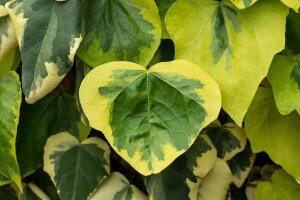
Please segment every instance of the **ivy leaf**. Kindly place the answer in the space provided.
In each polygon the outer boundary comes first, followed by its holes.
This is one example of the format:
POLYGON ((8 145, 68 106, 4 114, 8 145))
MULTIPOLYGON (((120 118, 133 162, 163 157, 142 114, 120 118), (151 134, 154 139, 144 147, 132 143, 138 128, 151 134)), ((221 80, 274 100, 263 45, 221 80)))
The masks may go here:
POLYGON ((158 174, 156 174, 145 177, 145 184, 149 195, 151 199, 167 200, 176 199, 184 200, 185 199, 197 199, 197 196, 201 181, 201 178, 204 178, 211 168, 215 165, 216 159, 216 151, 207 135, 202 133, 196 140, 189 150, 184 154, 179 157, 168 167, 158 174))
POLYGON ((255 97, 245 117, 245 130, 250 141, 252 149, 254 153, 262 151, 266 152, 274 162, 280 165, 289 173, 299 179, 300 179, 300 172, 299 170, 300 160, 296 159, 300 154, 299 144, 300 138, 299 132, 300 128, 300 115, 295 111, 288 115, 281 115, 276 106, 272 91, 270 88, 259 88, 255 97))
POLYGON ((103 132, 105 136, 115 151, 139 172, 144 175, 149 175, 153 173, 158 173, 168 166, 175 159, 186 151, 190 147, 197 137, 201 129, 217 118, 220 108, 221 99, 219 90, 217 84, 200 68, 196 65, 187 61, 179 60, 175 61, 160 63, 153 66, 148 71, 143 67, 134 63, 128 62, 113 62, 102 65, 94 69, 86 76, 81 85, 80 92, 80 101, 83 109, 92 127, 103 132))
POLYGON ((295 110, 300 114, 300 64, 285 56, 277 55, 274 59, 270 68, 268 75, 268 79, 271 83, 275 98, 276 104, 280 113, 286 115, 290 113, 295 110))
POLYGON ((21 100, 21 87, 18 74, 15 72, 10 72, 3 76, 0 80, 0 147, 1 145, 0 152, 1 163, 0 168, 0 186, 11 181, 15 182, 19 189, 22 190, 20 174, 16 156, 16 146, 15 146, 17 131, 17 127, 19 120, 19 115, 21 100))
POLYGON ((156 5, 157 5, 161 21, 162 27, 162 38, 164 39, 168 39, 169 37, 169 35, 166 28, 165 23, 165 16, 168 10, 177 0, 155 0, 156 5))
POLYGON ((246 143, 247 137, 245 132, 243 128, 238 127, 235 123, 226 123, 221 128, 220 124, 219 124, 215 126, 210 126, 205 129, 205 133, 209 136, 213 144, 217 150, 217 156, 225 161, 226 161, 230 159, 238 153, 244 150, 246 143))
POLYGON ((29 175, 35 171, 42 164, 42 160, 44 149, 43 149, 48 137, 62 131, 67 131, 75 136, 80 140, 84 140, 88 135, 91 129, 87 127, 81 122, 81 115, 77 108, 75 100, 73 96, 67 93, 52 92, 45 97, 34 104, 27 104, 26 102, 22 102, 21 108, 20 121, 18 128, 17 143, 16 141, 17 149, 17 155, 22 177, 29 175), (30 162, 27 161, 30 157, 30 162))
POLYGON ((67 132, 62 132, 50 137, 45 145, 44 160, 44 171, 46 171, 55 185, 62 200, 79 199, 87 199, 97 187, 107 176, 110 172, 110 159, 109 161, 110 150, 109 146, 101 138, 92 137, 85 140, 80 144, 76 138, 67 132))
POLYGON ((234 5, 240 9, 243 9, 249 7, 256 2, 258 1, 256 0, 231 0, 231 1, 234 5))
POLYGON ((81 33, 83 13, 83 0, 76 0, 60 2, 58 1, 31 0, 14 0, 7 3, 6 7, 15 26, 18 42, 21 49, 22 65, 22 89, 28 103, 33 103, 42 98, 55 88, 60 82, 71 68, 74 59, 75 53, 82 39, 81 33))
POLYGON ((216 164, 213 168, 201 182, 201 186, 198 192, 198 199, 201 200, 221 199, 225 199, 227 192, 228 189, 233 180, 233 176, 226 162, 221 159, 217 158, 216 163, 216 164))
POLYGON ((50 200, 50 198, 36 185, 32 183, 28 183, 23 189, 23 193, 20 194, 19 199, 20 200, 50 200))
POLYGON ((117 172, 112 172, 104 181, 100 186, 93 196, 89 199, 92 200, 108 199, 121 200, 125 199, 128 200, 146 200, 149 198, 144 194, 135 186, 130 184, 129 182, 121 173, 117 172))
POLYGON ((248 176, 252 167, 253 166, 256 155, 252 153, 252 152, 249 141, 247 144, 244 150, 236 155, 234 157, 227 161, 227 163, 234 177, 233 183, 239 188, 241 187, 248 176))
POLYGON ((86 34, 82 43, 77 53, 82 60, 90 66, 95 67, 106 62, 122 60, 135 62, 145 66, 150 62, 160 42, 161 36, 161 24, 156 5, 153 0, 121 0, 117 1, 101 0, 88 1, 87 7, 85 30, 86 34))
POLYGON ((240 127, 245 114, 248 109, 258 87, 263 78, 267 75, 268 70, 274 55, 279 52, 284 48, 285 40, 285 25, 288 9, 280 2, 276 0, 269 0, 259 1, 249 8, 244 10, 239 10, 228 1, 222 2, 211 0, 181 0, 174 3, 166 15, 166 26, 171 38, 175 44, 175 59, 186 59, 195 62, 214 78, 219 85, 222 95, 222 107, 240 127), (266 10, 270 11, 266 15, 266 10))
POLYGON ((277 200, 291 200, 300 199, 300 186, 292 176, 291 176, 282 169, 278 169, 280 170, 275 171, 273 175, 272 176, 271 181, 265 181, 259 182, 255 192, 257 200, 264 200, 268 199, 277 200))
POLYGON ((4 76, 4 75, 10 71, 13 71, 17 69, 21 61, 21 59, 20 52, 18 48, 15 48, 12 52, 7 55, 0 63, 0 77, 4 76))
POLYGON ((5 67, 2 63, 6 58, 7 56, 11 54, 13 50, 17 47, 17 42, 15 30, 14 26, 5 8, 5 7, 0 4, 0 70, 5 67))

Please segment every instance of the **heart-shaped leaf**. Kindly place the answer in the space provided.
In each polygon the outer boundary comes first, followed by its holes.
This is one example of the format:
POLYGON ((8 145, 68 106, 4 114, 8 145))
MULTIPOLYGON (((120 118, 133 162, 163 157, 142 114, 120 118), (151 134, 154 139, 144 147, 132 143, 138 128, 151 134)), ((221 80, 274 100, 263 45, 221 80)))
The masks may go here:
POLYGON ((128 62, 113 62, 102 65, 94 69, 87 75, 83 81, 79 92, 81 105, 92 127, 103 132, 112 147, 128 162, 138 171, 144 175, 148 175, 152 173, 158 173, 169 165, 173 160, 183 153, 190 147, 197 137, 201 129, 217 118, 220 108, 221 98, 218 86, 200 67, 190 62, 181 60, 169 62, 161 63, 152 66, 148 72, 144 67, 134 63, 128 62))
POLYGON ((112 62, 99 66, 91 71, 85 78, 82 83, 80 90, 80 101, 83 109, 92 127, 103 132, 111 145, 118 153, 138 171, 144 175, 148 175, 152 173, 158 173, 165 168, 174 160, 188 149, 196 139, 201 129, 217 118, 220 108, 221 98, 218 86, 201 68, 191 62, 180 60, 170 62, 160 63, 153 66, 148 71, 143 67, 134 63, 128 62, 112 62))
POLYGON ((76 0, 60 2, 55 0, 51 1, 37 0, 15 0, 7 2, 6 7, 13 22, 16 28, 16 32, 19 45, 21 49, 22 65, 22 89, 28 103, 33 103, 45 96, 57 86, 71 68, 74 60, 75 53, 82 39, 81 33, 82 29, 83 7, 84 0, 76 0))
POLYGON ((106 62, 122 60, 131 61, 146 66, 152 58, 160 42, 161 36, 161 24, 157 8, 153 0, 120 0, 116 1, 104 0, 93 0, 91 1, 87 1, 86 23, 85 30, 86 34, 82 43, 77 53, 80 58, 90 66, 95 67, 106 62))
POLYGON ((171 38, 175 44, 175 59, 186 59, 195 62, 214 78, 219 85, 222 95, 222 107, 240 127, 245 114, 248 109, 258 87, 263 78, 266 76, 274 55, 283 49, 285 44, 285 26, 288 9, 279 0, 265 0, 259 1, 249 8, 242 10, 238 9, 228 1, 204 0, 181 0, 175 2, 166 15, 166 26, 171 38), (270 11, 266 15, 266 10, 270 11))
POLYGON ((18 165, 16 155, 16 143, 17 127, 19 120, 19 116, 21 100, 21 86, 17 72, 10 72, 3 76, 0 80, 0 148, 0 158, 1 162, 0 167, 0 185, 7 183, 12 181, 16 183, 20 190, 22 188, 21 183, 21 179, 18 165))
POLYGON ((300 170, 299 172, 300 160, 298 158, 300 154, 300 150, 299 146, 300 136, 299 132, 300 128, 300 115, 295 111, 288 115, 281 115, 277 109, 271 88, 259 88, 255 97, 245 117, 245 130, 250 141, 252 149, 254 153, 264 151, 268 154, 273 161, 280 165, 289 173, 298 179, 300 179, 300 170))
POLYGON ((268 79, 271 83, 275 98, 276 104, 280 113, 284 115, 288 114, 295 110, 300 114, 300 63, 294 61, 288 57, 279 55, 274 58, 268 74, 268 79))
POLYGON ((100 186, 93 196, 89 199, 92 200, 103 200, 107 199, 120 200, 148 200, 148 197, 144 194, 135 186, 130 184, 129 182, 121 173, 117 172, 113 172, 105 180, 100 186))
POLYGON ((49 175, 51 179, 54 183, 62 200, 87 199, 110 172, 110 148, 101 138, 92 137, 87 139, 80 144, 76 138, 67 132, 63 132, 52 136, 48 139, 45 146, 44 159, 44 169, 49 175))

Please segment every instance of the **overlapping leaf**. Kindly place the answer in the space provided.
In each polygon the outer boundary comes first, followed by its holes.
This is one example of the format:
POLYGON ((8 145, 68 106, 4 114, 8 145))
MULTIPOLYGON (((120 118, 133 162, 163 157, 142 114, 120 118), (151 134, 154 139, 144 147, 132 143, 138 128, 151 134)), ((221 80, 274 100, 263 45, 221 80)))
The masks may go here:
POLYGON ((42 163, 43 149, 48 137, 58 132, 67 131, 75 136, 80 140, 85 139, 90 132, 90 128, 86 127, 81 121, 81 115, 78 110, 74 97, 67 93, 52 92, 41 100, 32 105, 25 102, 22 103, 21 108, 20 122, 18 127, 17 146, 17 154, 22 177, 28 175, 34 172, 42 163), (30 157, 30 162, 27 161, 30 157))
POLYGON ((117 172, 112 172, 109 177, 105 179, 105 180, 100 186, 93 196, 89 199, 92 200, 108 199, 121 200, 146 200, 149 198, 144 194, 135 186, 130 184, 129 182, 121 173, 117 172))
POLYGON ((16 49, 12 50, 12 52, 7 55, 0 63, 0 77, 4 76, 7 72, 11 71, 16 70, 19 65, 21 61, 20 51, 17 47, 16 49))
POLYGON ((166 28, 165 23, 165 16, 169 8, 173 5, 176 0, 155 0, 155 1, 157 5, 161 21, 162 25, 162 38, 165 39, 169 38, 169 35, 166 28))
POLYGON ((2 2, 1 1, 0 8, 0 69, 4 67, 2 62, 4 61, 7 56, 11 54, 13 50, 17 47, 17 40, 14 26, 5 8, 2 4, 2 2))
POLYGON ((255 97, 245 117, 245 130, 250 141, 253 152, 265 151, 271 158, 275 162, 280 165, 290 174, 299 179, 300 175, 299 167, 300 165, 300 160, 298 159, 300 152, 299 144, 300 138, 299 129, 300 131, 300 116, 296 111, 284 116, 280 114, 276 106, 272 91, 270 88, 259 88, 255 97))
POLYGON ((161 36, 161 24, 156 5, 153 0, 120 0, 116 1, 102 0, 94 0, 92 1, 88 1, 86 16, 86 25, 85 27, 86 35, 78 51, 79 57, 90 66, 95 67, 106 62, 122 60, 135 62, 145 66, 150 62, 160 42, 161 36))
POLYGON ((176 53, 175 58, 180 59, 186 59, 195 62, 214 78, 219 85, 222 95, 222 107, 233 119, 240 127, 245 114, 254 96, 258 86, 262 79, 266 76, 274 54, 280 51, 284 48, 285 21, 289 9, 280 2, 276 0, 269 0, 259 1, 249 8, 242 10, 237 9, 234 5, 227 1, 203 0, 179 0, 173 4, 166 16, 166 26, 171 38, 175 42, 176 53))
POLYGON ((164 170, 158 174, 156 174, 145 177, 145 183, 150 199, 169 200, 178 199, 182 200, 187 199, 197 199, 197 196, 201 181, 209 171, 215 164, 216 160, 216 150, 213 146, 211 142, 206 134, 202 133, 196 140, 195 142, 187 152, 179 157, 169 166, 164 170))
POLYGON ((280 113, 284 115, 288 114, 295 110, 300 114, 300 63, 293 60, 286 56, 277 55, 274 59, 270 68, 268 75, 268 79, 271 83, 275 98, 276 104, 280 113))
POLYGON ((244 150, 246 143, 247 137, 244 130, 233 123, 226 123, 221 127, 220 125, 215 126, 211 126, 205 129, 205 131, 210 138, 213 144, 217 150, 217 156, 225 161, 226 161, 230 159, 238 153, 244 150))
POLYGON ((154 173, 158 173, 165 168, 174 160, 188 149, 198 136, 200 130, 212 121, 216 119, 220 110, 220 93, 217 84, 200 68, 196 65, 187 61, 179 60, 170 62, 160 63, 152 66, 148 72, 143 66, 128 62, 112 62, 99 66, 91 71, 83 81, 80 90, 80 101, 92 127, 102 131, 114 149, 128 162, 138 171, 144 175, 148 175, 154 173))
POLYGON ((109 161, 110 150, 109 146, 101 139, 94 137, 89 138, 85 140, 80 144, 76 138, 67 132, 63 132, 52 136, 48 139, 45 146, 44 161, 44 169, 50 176, 55 185, 62 200, 76 200, 87 199, 110 172, 110 159, 109 161))
POLYGON ((293 53, 295 54, 299 54, 300 52, 300 40, 299 36, 300 32, 300 14, 295 12, 291 10, 287 18, 286 23, 286 45, 287 49, 292 50, 293 53))
POLYGON ((21 179, 18 165, 16 155, 16 149, 15 145, 17 132, 17 127, 19 120, 19 115, 21 100, 21 87, 18 75, 14 72, 10 72, 3 76, 0 80, 0 148, 0 158, 1 162, 0 167, 0 186, 11 181, 15 182, 20 189, 22 188, 21 183, 21 179))
POLYGON ((28 103, 33 103, 46 95, 55 88, 67 73, 71 67, 74 59, 75 53, 82 39, 81 32, 82 28, 83 8, 83 0, 61 1, 27 0, 13 0, 6 4, 10 16, 16 28, 16 32, 19 45, 21 49, 22 65, 22 88, 28 103))
MULTIPOLYGON (((243 9, 249 7, 256 2, 258 1, 256 0, 231 0, 232 3, 240 9, 243 9)), ((300 6, 300 0, 281 0, 282 4, 283 3, 287 6, 293 9, 294 9, 297 13, 300 6)), ((261 1, 263 0, 259 0, 261 1)))
POLYGON ((255 195, 257 200, 264 200, 268 199, 277 200, 291 200, 300 199, 300 186, 292 176, 291 176, 282 169, 278 169, 280 170, 275 171, 273 175, 272 176, 271 181, 267 181, 259 182, 255 192, 257 194, 255 195))
POLYGON ((23 193, 21 193, 18 199, 21 200, 51 200, 38 186, 33 183, 28 183, 30 184, 26 184, 23 189, 23 193))
POLYGON ((297 13, 300 6, 300 0, 281 0, 281 2, 282 2, 287 6, 293 9, 294 9, 297 13))

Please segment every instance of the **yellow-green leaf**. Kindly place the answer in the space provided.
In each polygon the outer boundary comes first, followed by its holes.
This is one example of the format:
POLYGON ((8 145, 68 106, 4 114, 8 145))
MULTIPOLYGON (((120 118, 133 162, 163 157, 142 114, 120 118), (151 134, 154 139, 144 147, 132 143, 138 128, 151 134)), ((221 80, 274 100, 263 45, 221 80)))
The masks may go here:
POLYGON ((270 65, 274 55, 284 48, 285 40, 285 25, 288 9, 279 0, 267 0, 259 1, 247 9, 239 10, 234 5, 227 1, 203 0, 177 0, 169 10, 166 16, 166 26, 171 38, 175 44, 175 59, 186 59, 194 62, 201 67, 216 80, 219 85, 222 95, 222 107, 240 127, 245 114, 250 104, 261 81, 267 74, 270 65))
POLYGON ((300 6, 300 0, 281 0, 281 2, 282 2, 287 6, 293 9, 294 9, 297 13, 300 6))
POLYGON ((16 149, 15 142, 16 144, 17 127, 19 120, 19 116, 21 100, 21 87, 18 74, 15 72, 10 72, 3 76, 0 80, 0 148, 0 182, 0 186, 8 182, 12 181, 16 183, 20 190, 22 190, 20 174, 16 156, 16 149))
POLYGON ((165 168, 174 160, 188 149, 196 139, 201 129, 217 118, 220 110, 221 98, 218 86, 200 67, 190 62, 181 60, 176 60, 171 62, 159 63, 151 67, 148 71, 143 67, 134 63, 128 62, 113 62, 102 65, 94 69, 86 76, 81 85, 80 92, 80 101, 83 109, 92 127, 103 132, 111 145, 116 151, 120 155, 138 171, 144 175, 148 175, 154 173, 158 173, 165 168))
POLYGON ((240 9, 243 9, 249 7, 257 1, 258 0, 231 0, 231 1, 234 5, 240 9))

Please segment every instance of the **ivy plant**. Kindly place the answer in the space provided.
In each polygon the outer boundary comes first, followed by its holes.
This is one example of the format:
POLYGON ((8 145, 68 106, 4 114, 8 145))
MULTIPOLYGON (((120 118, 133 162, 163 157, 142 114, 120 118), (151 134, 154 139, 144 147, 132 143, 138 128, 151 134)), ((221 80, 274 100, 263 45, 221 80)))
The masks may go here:
POLYGON ((64 0, 0 0, 0 199, 85 200, 111 199, 142 200, 191 200, 298 199, 300 193, 299 150, 300 112, 300 0, 64 0))

